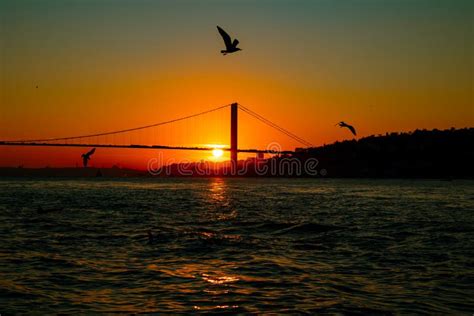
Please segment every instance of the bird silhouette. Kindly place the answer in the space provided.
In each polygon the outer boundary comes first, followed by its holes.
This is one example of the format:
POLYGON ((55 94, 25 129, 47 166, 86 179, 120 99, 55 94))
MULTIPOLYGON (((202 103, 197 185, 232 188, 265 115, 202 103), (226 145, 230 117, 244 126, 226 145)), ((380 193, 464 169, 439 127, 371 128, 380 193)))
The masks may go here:
POLYGON ((225 50, 221 50, 221 52, 224 56, 225 55, 229 53, 233 53, 241 50, 242 49, 236 47, 239 43, 240 42, 236 39, 235 38, 232 42, 230 35, 223 30, 223 29, 218 26, 217 27, 217 28, 224 41, 226 48, 225 50))
POLYGON ((89 159, 90 161, 90 156, 95 153, 96 148, 93 148, 93 149, 86 153, 81 155, 82 159, 83 159, 83 163, 84 167, 87 167, 88 163, 89 159))
POLYGON ((355 137, 356 135, 356 131, 354 127, 342 121, 337 124, 335 124, 342 128, 345 127, 349 129, 355 137))

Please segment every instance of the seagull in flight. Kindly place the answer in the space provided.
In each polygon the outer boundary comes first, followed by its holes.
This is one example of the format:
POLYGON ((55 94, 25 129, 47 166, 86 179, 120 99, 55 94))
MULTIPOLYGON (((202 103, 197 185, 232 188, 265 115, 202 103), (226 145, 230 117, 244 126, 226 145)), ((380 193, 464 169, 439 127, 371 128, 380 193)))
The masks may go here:
POLYGON ((87 167, 88 163, 89 159, 90 161, 90 156, 95 153, 96 148, 93 148, 93 149, 86 153, 81 155, 82 159, 83 159, 83 163, 84 167, 87 167))
POLYGON ((221 52, 224 56, 225 55, 229 53, 233 53, 241 50, 242 49, 236 47, 239 43, 240 42, 236 39, 235 38, 232 42, 230 35, 223 30, 223 29, 218 26, 217 27, 217 28, 224 41, 226 48, 225 50, 221 50, 221 52))
POLYGON ((356 131, 354 127, 342 121, 337 124, 335 124, 342 128, 345 127, 349 129, 355 137, 356 135, 356 131))

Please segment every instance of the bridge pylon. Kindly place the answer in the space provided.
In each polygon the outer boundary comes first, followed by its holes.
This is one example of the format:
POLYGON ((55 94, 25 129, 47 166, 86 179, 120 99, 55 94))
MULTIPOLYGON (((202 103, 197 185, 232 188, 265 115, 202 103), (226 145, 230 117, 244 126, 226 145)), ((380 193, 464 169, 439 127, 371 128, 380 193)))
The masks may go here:
POLYGON ((238 163, 238 104, 236 103, 232 103, 231 106, 231 129, 230 133, 231 137, 230 142, 230 149, 231 167, 234 173, 237 169, 238 163))

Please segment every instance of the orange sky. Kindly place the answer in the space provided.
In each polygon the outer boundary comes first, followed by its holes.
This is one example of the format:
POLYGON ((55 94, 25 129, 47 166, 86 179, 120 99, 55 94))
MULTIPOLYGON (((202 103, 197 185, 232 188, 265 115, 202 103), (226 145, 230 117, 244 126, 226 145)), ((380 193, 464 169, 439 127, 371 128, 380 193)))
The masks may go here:
MULTIPOLYGON (((359 137, 393 131, 474 126, 473 87, 473 4, 468 1, 388 1, 383 4, 375 1, 300 1, 296 3, 289 1, 204 1, 199 5, 191 1, 116 1, 72 1, 67 4, 57 1, 19 1, 7 0, 0 3, 1 30, 0 107, 0 139, 43 138, 86 134, 140 126, 176 118, 234 102, 239 102, 316 145, 351 138, 347 131, 333 125, 342 120, 356 125, 359 137), (215 27, 217 23, 239 39, 243 51, 225 57, 218 54, 223 45, 215 27)), ((132 136, 135 142, 158 143, 165 145, 229 144, 229 113, 228 109, 172 127, 164 127, 132 136)), ((88 149, 22 148, 1 148, 0 166, 54 167, 80 165, 80 154, 88 149)), ((241 113, 239 123, 239 148, 265 148, 270 142, 278 142, 286 150, 301 145, 241 113)), ((99 149, 91 164, 101 167, 117 165, 144 169, 149 157, 157 157, 157 151, 99 149)), ((210 158, 210 153, 170 151, 162 153, 165 158, 198 160, 210 158)))

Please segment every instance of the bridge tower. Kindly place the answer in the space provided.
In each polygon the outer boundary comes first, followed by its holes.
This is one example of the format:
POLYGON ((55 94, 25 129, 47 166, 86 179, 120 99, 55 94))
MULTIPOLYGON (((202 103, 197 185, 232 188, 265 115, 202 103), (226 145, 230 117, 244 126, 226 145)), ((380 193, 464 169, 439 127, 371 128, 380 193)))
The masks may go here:
POLYGON ((231 103, 231 129, 230 136, 231 134, 230 147, 230 155, 232 167, 233 170, 237 170, 238 162, 238 105, 237 103, 233 103, 232 105, 231 103))

